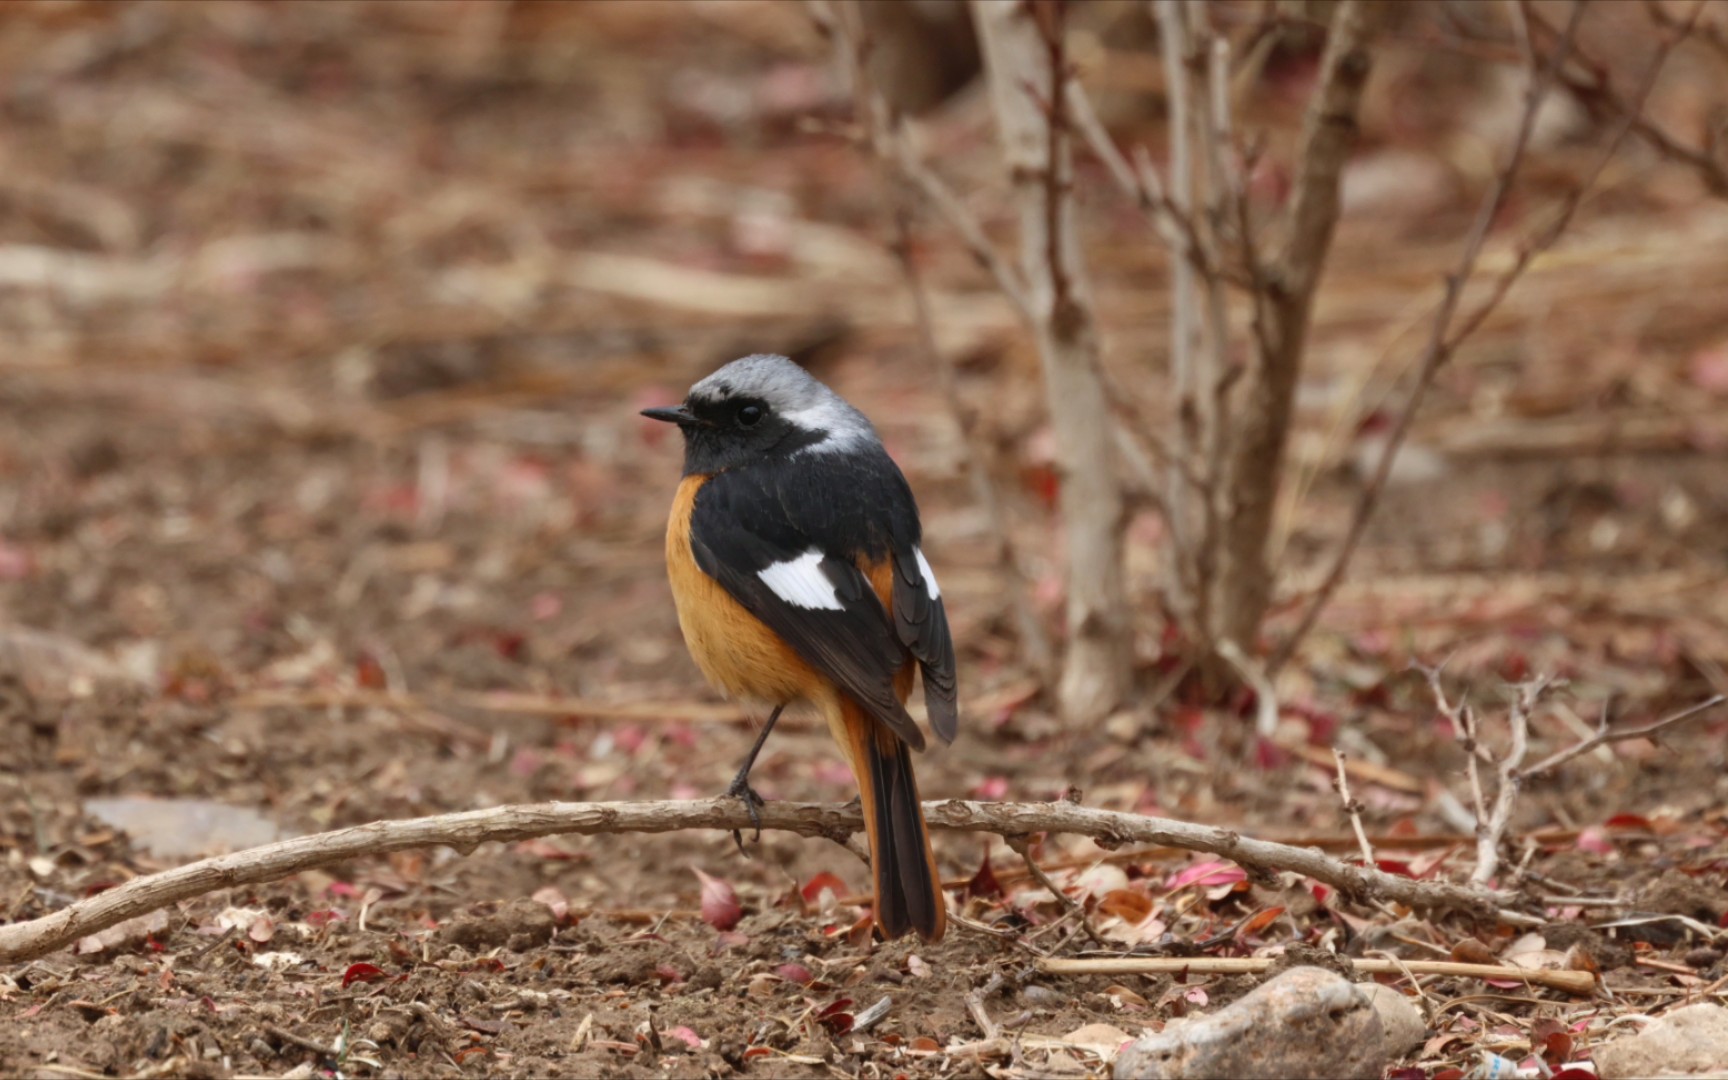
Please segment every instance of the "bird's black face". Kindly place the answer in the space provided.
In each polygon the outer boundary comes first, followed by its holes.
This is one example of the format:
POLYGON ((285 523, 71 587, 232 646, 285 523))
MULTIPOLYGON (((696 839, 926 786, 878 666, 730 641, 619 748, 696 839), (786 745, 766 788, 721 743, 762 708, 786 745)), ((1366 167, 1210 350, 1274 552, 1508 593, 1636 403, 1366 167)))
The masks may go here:
POLYGON ((730 395, 715 399, 693 396, 679 407, 642 410, 645 417, 678 424, 686 442, 685 475, 703 475, 717 473, 784 456, 821 441, 826 433, 810 431, 793 423, 760 396, 730 395))

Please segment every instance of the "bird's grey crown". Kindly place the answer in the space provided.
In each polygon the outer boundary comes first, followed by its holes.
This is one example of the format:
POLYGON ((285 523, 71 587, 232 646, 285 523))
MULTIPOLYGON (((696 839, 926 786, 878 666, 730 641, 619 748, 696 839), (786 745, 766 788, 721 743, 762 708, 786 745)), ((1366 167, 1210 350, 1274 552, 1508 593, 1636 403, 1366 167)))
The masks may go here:
POLYGON ((728 363, 691 387, 689 398, 712 402, 738 398, 757 398, 766 403, 772 411, 796 427, 824 437, 803 452, 833 452, 879 440, 874 428, 864 415, 787 357, 771 354, 754 354, 728 363))

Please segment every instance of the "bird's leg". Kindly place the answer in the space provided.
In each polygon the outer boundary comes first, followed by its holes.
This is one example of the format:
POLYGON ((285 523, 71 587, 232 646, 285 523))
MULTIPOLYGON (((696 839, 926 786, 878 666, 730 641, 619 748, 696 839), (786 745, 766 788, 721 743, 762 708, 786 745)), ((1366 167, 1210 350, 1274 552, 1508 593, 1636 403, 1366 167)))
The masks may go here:
MULTIPOLYGON (((749 774, 758 756, 785 706, 781 704, 773 710, 725 794, 742 801, 755 828, 755 839, 759 843, 761 830, 761 820, 758 808, 764 804, 764 799, 749 785, 749 774)), ((748 857, 743 845, 740 830, 733 830, 732 835, 740 853, 748 857)))

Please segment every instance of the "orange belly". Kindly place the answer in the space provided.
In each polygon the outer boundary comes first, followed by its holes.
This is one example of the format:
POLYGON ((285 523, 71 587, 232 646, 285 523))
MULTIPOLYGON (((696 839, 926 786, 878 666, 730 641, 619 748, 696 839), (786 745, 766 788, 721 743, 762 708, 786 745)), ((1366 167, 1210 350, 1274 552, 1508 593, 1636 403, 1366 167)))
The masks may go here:
MULTIPOLYGON (((708 476, 689 476, 682 481, 675 496, 668 527, 666 550, 669 574, 682 633, 694 660, 712 685, 731 698, 777 705, 803 701, 823 706, 833 701, 836 691, 833 682, 812 667, 696 564, 690 540, 690 519, 697 493, 708 476)), ((891 562, 884 562, 880 567, 863 567, 886 610, 891 610, 893 576, 891 562)), ((909 663, 896 673, 896 691, 904 701, 912 684, 913 665, 909 663)))

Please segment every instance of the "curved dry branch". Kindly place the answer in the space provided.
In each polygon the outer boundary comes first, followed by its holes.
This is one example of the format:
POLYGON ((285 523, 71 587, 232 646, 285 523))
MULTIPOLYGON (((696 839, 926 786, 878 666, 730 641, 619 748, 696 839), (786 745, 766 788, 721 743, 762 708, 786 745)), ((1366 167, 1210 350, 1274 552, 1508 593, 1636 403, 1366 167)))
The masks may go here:
MULTIPOLYGON (((446 845, 466 855, 482 843, 567 834, 655 833, 701 829, 724 831, 749 829, 752 825, 740 801, 725 797, 714 800, 523 804, 400 821, 383 821, 282 841, 140 877, 36 919, 0 927, 0 964, 27 961, 134 917, 217 890, 277 880, 305 870, 404 849, 446 845)), ((1439 882, 1424 882, 1346 863, 1320 851, 1245 837, 1229 829, 1084 807, 1071 803, 990 803, 952 800, 925 803, 926 816, 933 827, 1019 838, 1042 832, 1087 835, 1103 844, 1150 843, 1215 854, 1259 871, 1293 871, 1359 898, 1396 901, 1417 909, 1450 910, 1527 925, 1532 919, 1504 909, 1509 894, 1439 882)), ((762 828, 844 841, 863 826, 856 807, 827 804, 772 802, 760 809, 762 828)))

